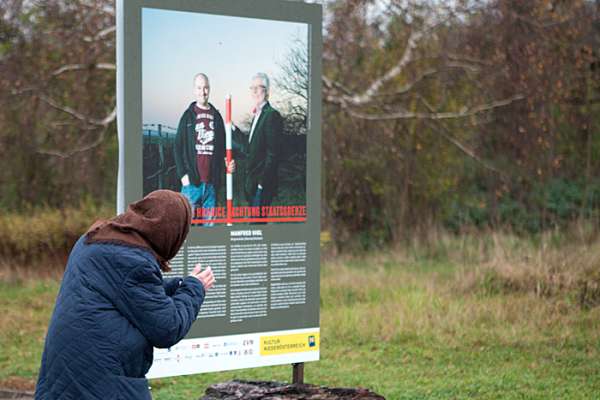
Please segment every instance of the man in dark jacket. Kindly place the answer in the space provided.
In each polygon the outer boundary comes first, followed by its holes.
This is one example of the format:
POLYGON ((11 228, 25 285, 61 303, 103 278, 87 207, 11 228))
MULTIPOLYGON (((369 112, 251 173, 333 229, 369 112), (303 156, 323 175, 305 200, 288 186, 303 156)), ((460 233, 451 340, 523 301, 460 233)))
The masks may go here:
MULTIPOLYGON (((175 141, 175 149, 174 153, 177 171, 177 175, 181 181, 182 186, 181 191, 188 199, 192 207, 194 218, 206 220, 214 219, 214 210, 223 172, 225 149, 225 131, 222 117, 217 109, 209 103, 210 85, 208 78, 205 74, 199 73, 194 78, 193 88, 196 101, 192 102, 180 118, 175 141)), ((204 225, 211 226, 210 222, 204 225)))
POLYGON ((48 330, 35 395, 35 400, 140 399, 151 399, 145 375, 153 362, 153 347, 166 348, 173 346, 185 336, 196 319, 206 292, 215 283, 211 268, 201 271, 199 264, 186 279, 179 278, 163 281, 161 271, 169 271, 168 261, 177 254, 188 233, 191 216, 190 204, 180 193, 164 190, 151 193, 143 199, 130 205, 127 212, 107 221, 97 221, 75 245, 70 255, 48 330))
POLYGON ((280 113, 269 104, 270 81, 266 73, 258 73, 253 77, 250 89, 253 102, 255 106, 254 111, 254 116, 249 134, 246 167, 246 178, 244 186, 247 201, 253 206, 268 206, 277 193, 278 181, 278 166, 280 150, 280 138, 283 132, 283 121, 280 113))

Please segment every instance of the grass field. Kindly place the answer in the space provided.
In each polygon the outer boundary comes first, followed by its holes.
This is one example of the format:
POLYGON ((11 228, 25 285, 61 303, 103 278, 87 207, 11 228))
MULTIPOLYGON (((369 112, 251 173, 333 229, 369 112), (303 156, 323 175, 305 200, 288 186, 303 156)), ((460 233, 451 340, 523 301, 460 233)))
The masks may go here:
MULTIPOLYGON (((340 257, 323 263, 321 298, 321 361, 305 365, 305 380, 309 383, 330 386, 365 386, 391 399, 600 399, 600 307, 581 307, 576 297, 569 295, 542 296, 530 291, 489 290, 489 280, 485 276, 475 284, 465 285, 465 279, 472 279, 474 266, 445 257, 415 257, 390 251, 384 253, 350 257, 340 257)), ((40 359, 45 331, 59 285, 55 280, 0 284, 0 327, 0 387, 33 388, 40 359)), ((154 399, 194 399, 200 397, 207 385, 235 378, 290 381, 290 365, 156 380, 151 382, 154 399)))

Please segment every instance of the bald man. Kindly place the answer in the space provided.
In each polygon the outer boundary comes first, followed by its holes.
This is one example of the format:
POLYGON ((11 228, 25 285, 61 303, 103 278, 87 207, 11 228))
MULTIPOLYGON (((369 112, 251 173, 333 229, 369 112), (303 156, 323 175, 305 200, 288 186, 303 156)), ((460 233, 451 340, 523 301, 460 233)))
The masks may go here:
MULTIPOLYGON (((225 142, 225 130, 222 116, 216 108, 209 102, 210 84, 208 77, 202 73, 197 73, 193 81, 193 90, 195 99, 184 112, 180 120, 177 131, 174 151, 177 173, 182 185, 181 192, 189 201, 192 207, 194 218, 206 220, 214 219, 210 212, 216 206, 219 187, 224 170, 225 142)), ((212 226, 211 222, 203 225, 212 226)))

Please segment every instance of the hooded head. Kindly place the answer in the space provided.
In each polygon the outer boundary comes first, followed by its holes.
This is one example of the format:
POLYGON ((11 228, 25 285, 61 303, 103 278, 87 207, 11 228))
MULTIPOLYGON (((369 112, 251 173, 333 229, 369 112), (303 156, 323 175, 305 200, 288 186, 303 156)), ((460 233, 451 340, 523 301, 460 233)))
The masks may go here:
POLYGON ((86 243, 115 243, 148 249, 152 252, 157 259, 163 271, 170 271, 168 263, 177 253, 187 237, 191 220, 191 208, 188 201, 182 194, 168 190, 157 190, 149 194, 141 200, 130 204, 126 212, 111 219, 94 223, 86 235, 86 243))

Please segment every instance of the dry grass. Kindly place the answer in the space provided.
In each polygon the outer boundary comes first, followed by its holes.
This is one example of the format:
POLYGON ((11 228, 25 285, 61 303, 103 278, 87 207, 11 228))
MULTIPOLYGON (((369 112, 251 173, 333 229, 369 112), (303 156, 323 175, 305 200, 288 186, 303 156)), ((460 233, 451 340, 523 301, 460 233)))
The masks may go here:
POLYGON ((17 391, 22 392, 20 391, 34 392, 35 388, 35 382, 31 379, 27 379, 20 377, 13 377, 15 376, 4 379, 0 379, 0 388, 10 388, 9 390, 17 391))
POLYGON ((476 264, 465 264, 457 276, 456 288, 464 293, 483 291, 489 294, 502 293, 517 293, 530 294, 540 297, 577 303, 581 308, 590 308, 600 305, 600 243, 596 244, 577 242, 555 246, 549 243, 551 239, 543 238, 538 245, 522 245, 516 250, 513 237, 493 234, 494 249, 476 264))
POLYGON ((16 262, 9 260, 0 260, 0 282, 8 283, 29 282, 40 280, 52 280, 57 281, 61 279, 63 274, 67 259, 67 254, 53 257, 46 257, 45 259, 41 257, 29 264, 16 262))
MULTIPOLYGON (((600 238, 598 227, 588 222, 576 222, 569 229, 549 231, 539 235, 525 237, 506 232, 484 231, 465 232, 459 236, 440 229, 434 228, 419 231, 407 242, 398 243, 392 251, 394 262, 398 264, 413 264, 425 262, 447 263, 456 267, 454 283, 451 288, 461 293, 532 295, 558 302, 567 302, 576 304, 583 309, 589 309, 600 305, 600 238)), ((369 253, 371 266, 382 264, 381 258, 389 257, 389 252, 369 253)), ((347 258, 337 256, 344 263, 347 258)))
POLYGON ((86 230, 92 223, 98 219, 110 217, 114 212, 108 207, 98 207, 83 203, 79 208, 58 209, 38 208, 20 213, 7 213, 0 215, 0 281, 16 281, 43 278, 58 278, 62 273, 66 259, 74 243, 86 230))
MULTIPOLYGON (((322 279, 322 310, 333 309, 334 313, 323 313, 328 317, 322 324, 328 330, 327 335, 334 337, 355 337, 357 341, 372 340, 390 342, 418 339, 426 341, 432 338, 452 346, 462 346, 469 342, 474 346, 488 343, 522 345, 544 341, 547 336, 558 342, 569 340, 578 331, 577 324, 585 324, 600 327, 600 247, 583 243, 550 245, 552 238, 544 237, 537 243, 506 234, 470 235, 460 237, 438 233, 435 244, 423 242, 401 247, 392 252, 383 252, 365 257, 341 257, 325 264, 322 279), (583 308, 590 310, 583 314, 579 311, 583 308)), ((600 339, 599 329, 595 339, 600 339)))
MULTIPOLYGON (((379 265, 366 265, 362 268, 334 264, 328 266, 322 282, 322 303, 324 319, 321 326, 330 331, 322 336, 354 338, 358 341, 403 341, 407 338, 419 338, 426 341, 432 338, 452 346, 460 346, 470 341, 474 343, 515 343, 540 341, 540 332, 555 331, 559 337, 568 335, 568 329, 559 332, 569 325, 570 314, 574 307, 566 302, 548 302, 528 293, 521 293, 508 296, 493 296, 481 297, 471 294, 461 295, 454 290, 454 281, 445 282, 444 274, 425 270, 421 273, 414 271, 417 266, 397 264, 395 269, 387 270, 379 265)), ((600 310, 595 310, 589 317, 592 321, 600 316, 600 310)), ((435 268, 445 268, 450 266, 438 266, 435 268)))

